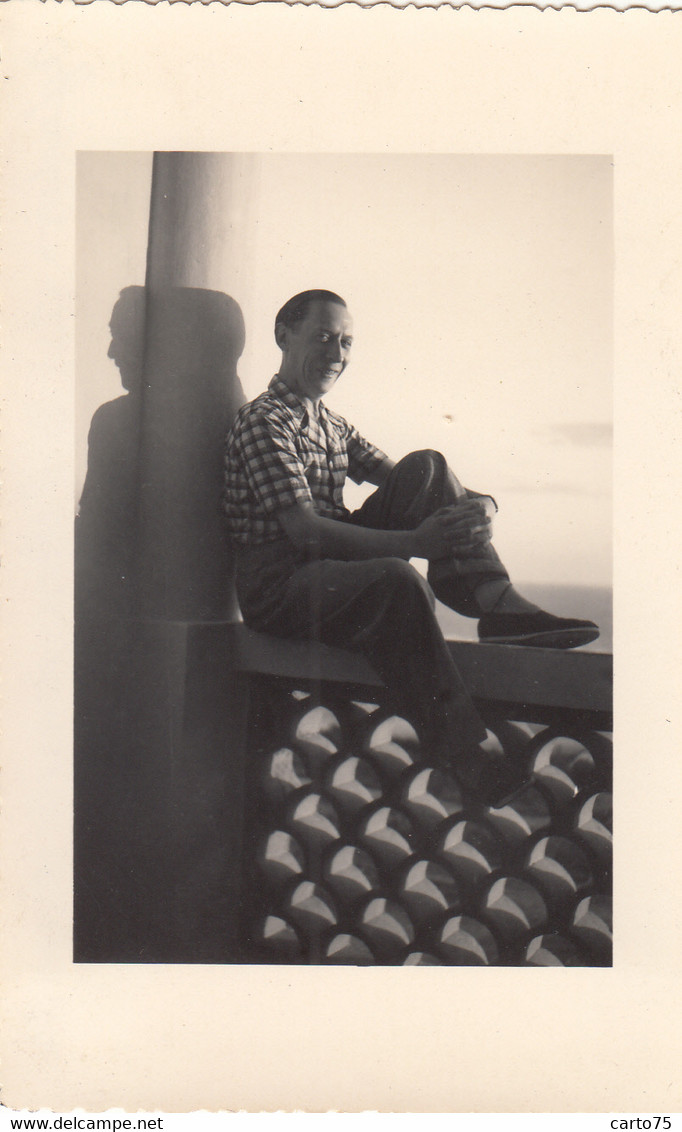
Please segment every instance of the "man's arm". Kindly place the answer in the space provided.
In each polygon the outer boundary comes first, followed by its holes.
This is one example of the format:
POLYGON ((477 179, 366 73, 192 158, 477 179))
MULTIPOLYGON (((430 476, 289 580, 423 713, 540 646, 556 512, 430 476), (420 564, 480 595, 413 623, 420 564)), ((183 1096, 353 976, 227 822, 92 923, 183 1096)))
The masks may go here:
POLYGON ((388 476, 391 471, 395 466, 395 462, 386 456, 376 468, 369 472, 365 472, 365 481, 375 486, 380 486, 388 476))
POLYGON ((389 531, 370 529, 319 516, 310 502, 299 502, 294 506, 278 512, 278 519, 288 538, 297 549, 306 550, 316 556, 353 560, 383 557, 399 557, 407 560, 412 557, 434 560, 454 555, 459 551, 471 550, 472 546, 489 541, 489 533, 480 504, 473 501, 464 501, 457 505, 440 509, 412 531, 389 531))

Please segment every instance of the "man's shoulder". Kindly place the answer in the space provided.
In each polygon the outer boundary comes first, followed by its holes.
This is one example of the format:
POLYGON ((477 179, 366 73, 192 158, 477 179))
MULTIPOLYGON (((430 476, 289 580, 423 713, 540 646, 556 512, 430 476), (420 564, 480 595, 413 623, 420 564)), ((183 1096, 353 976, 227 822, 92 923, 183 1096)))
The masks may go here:
POLYGON ((289 423, 293 418, 292 411, 269 389, 264 391, 251 401, 246 403, 238 410, 231 430, 233 434, 237 434, 251 427, 255 427, 264 422, 278 421, 284 423, 289 423))

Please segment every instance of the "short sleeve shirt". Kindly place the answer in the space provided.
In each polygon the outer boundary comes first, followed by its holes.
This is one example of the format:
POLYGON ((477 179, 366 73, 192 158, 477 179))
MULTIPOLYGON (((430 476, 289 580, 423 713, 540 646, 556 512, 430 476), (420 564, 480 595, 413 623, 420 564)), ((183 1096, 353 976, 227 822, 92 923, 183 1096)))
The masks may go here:
POLYGON ((312 418, 305 406, 276 375, 265 392, 239 410, 226 439, 224 509, 232 539, 241 545, 255 545, 282 539, 283 531, 276 514, 301 502, 311 503, 319 515, 344 522, 350 514, 343 501, 343 489, 347 475, 356 483, 363 483, 387 457, 382 451, 364 439, 353 426, 320 402, 318 419, 312 418))

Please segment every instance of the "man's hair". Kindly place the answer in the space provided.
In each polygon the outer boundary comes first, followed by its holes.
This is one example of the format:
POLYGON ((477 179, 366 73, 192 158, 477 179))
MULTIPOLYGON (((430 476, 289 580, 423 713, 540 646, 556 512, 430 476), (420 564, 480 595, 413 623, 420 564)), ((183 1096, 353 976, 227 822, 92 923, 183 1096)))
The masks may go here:
POLYGON ((319 289, 314 289, 302 292, 289 299, 278 312, 275 319, 275 330, 280 323, 290 329, 304 319, 311 304, 315 302, 336 302, 345 308, 347 304, 339 295, 327 290, 319 289))

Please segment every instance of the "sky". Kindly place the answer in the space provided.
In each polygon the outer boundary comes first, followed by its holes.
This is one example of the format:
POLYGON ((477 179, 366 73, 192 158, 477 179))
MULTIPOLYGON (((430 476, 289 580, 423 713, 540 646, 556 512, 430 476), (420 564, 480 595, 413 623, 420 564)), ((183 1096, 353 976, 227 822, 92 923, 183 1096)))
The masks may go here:
MULTIPOLYGON (((226 264, 218 284, 240 302, 246 322, 246 346, 238 369, 247 398, 258 395, 277 368, 279 357, 272 333, 273 314, 290 295, 310 287, 325 287, 344 295, 355 321, 351 363, 327 401, 395 459, 420 446, 441 449, 464 484, 495 496, 500 508, 495 527, 495 543, 515 578, 535 582, 610 585, 611 577, 612 296, 613 287, 612 162, 608 156, 329 154, 246 154, 236 166, 238 183, 224 209, 241 237, 241 262, 226 264)), ((108 317, 119 288, 143 281, 151 155, 89 154, 79 166, 79 231, 88 233, 81 243, 79 286, 85 308, 79 331, 78 475, 82 477, 86 423, 97 404, 121 393, 114 364, 106 359, 108 317)), ((350 486, 349 503, 359 502, 365 491, 350 486)))

